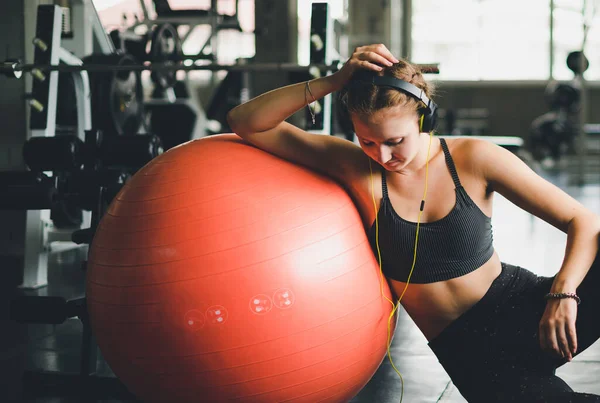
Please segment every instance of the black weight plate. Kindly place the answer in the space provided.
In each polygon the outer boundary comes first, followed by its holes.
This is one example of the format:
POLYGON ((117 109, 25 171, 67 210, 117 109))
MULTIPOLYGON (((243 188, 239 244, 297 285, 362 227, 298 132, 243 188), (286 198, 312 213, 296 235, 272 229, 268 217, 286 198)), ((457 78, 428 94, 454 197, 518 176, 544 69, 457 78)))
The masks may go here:
MULTIPOLYGON (((88 72, 90 78, 92 117, 93 128, 100 129, 106 135, 114 135, 137 134, 143 123, 143 90, 140 72, 130 71, 112 71, 108 70, 104 72, 88 72)), ((137 61, 131 55, 124 53, 116 53, 114 54, 94 54, 84 58, 84 64, 129 65, 138 65, 137 61)))
POLYGON ((143 112, 143 100, 136 97, 142 91, 137 89, 139 81, 139 76, 134 72, 128 72, 124 74, 116 74, 112 84, 112 91, 111 110, 117 111, 112 115, 117 127, 122 128, 123 134, 136 134, 141 124, 140 117, 143 112))
POLYGON ((53 204, 51 208, 51 219, 55 227, 59 229, 67 229, 80 228, 83 222, 83 210, 75 204, 62 201, 53 204))
POLYGON ((577 74, 583 74, 589 67, 589 61, 582 51, 574 51, 570 53, 569 52, 566 63, 568 68, 574 73, 577 74))
MULTIPOLYGON (((160 63, 177 65, 182 62, 183 56, 181 40, 175 27, 170 24, 162 24, 155 26, 152 35, 150 51, 148 58, 152 63, 160 63)), ((176 82, 176 70, 156 70, 151 73, 152 81, 158 86, 163 89, 172 88, 176 82)))

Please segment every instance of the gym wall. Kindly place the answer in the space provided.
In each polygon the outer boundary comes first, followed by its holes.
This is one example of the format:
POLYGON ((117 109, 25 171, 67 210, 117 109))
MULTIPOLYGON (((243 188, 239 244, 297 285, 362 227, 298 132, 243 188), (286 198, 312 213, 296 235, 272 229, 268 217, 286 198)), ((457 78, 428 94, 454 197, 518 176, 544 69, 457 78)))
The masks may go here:
MULTIPOLYGON (((527 140, 530 126, 533 120, 549 110, 544 99, 544 93, 547 82, 480 82, 476 83, 454 82, 446 82, 438 84, 436 100, 441 108, 486 108, 489 112, 489 132, 485 135, 496 136, 517 136, 527 140)), ((588 99, 590 107, 589 115, 586 121, 590 123, 600 123, 600 119, 596 117, 594 105, 600 105, 600 89, 592 83, 588 83, 588 99)))

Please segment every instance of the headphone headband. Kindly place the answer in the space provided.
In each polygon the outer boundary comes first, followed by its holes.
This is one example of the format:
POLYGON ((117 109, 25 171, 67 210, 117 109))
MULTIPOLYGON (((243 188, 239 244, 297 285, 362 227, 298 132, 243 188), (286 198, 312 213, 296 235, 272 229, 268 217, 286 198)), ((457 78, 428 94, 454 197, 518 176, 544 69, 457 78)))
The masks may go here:
POLYGON ((423 90, 408 82, 389 76, 380 76, 365 70, 360 70, 355 72, 351 81, 370 83, 377 86, 384 86, 393 88, 409 94, 421 102, 427 108, 429 113, 434 113, 438 107, 433 101, 428 98, 423 90))
POLYGON ((428 98, 423 90, 408 82, 394 77, 386 76, 380 76, 371 71, 363 70, 358 70, 353 75, 351 82, 369 83, 378 86, 390 87, 408 94, 423 104, 425 109, 424 114, 427 122, 424 126, 424 130, 429 131, 434 130, 437 113, 437 104, 428 98))

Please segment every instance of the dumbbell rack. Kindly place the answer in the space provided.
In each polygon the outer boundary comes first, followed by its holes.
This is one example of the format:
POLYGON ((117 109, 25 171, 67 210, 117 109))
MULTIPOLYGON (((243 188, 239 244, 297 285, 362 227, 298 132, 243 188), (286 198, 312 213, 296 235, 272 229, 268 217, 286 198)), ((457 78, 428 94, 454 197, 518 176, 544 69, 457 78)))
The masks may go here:
MULTIPOLYGON (((21 296, 12 301, 10 309, 10 318, 18 323, 31 324, 47 324, 58 325, 71 318, 80 318, 82 326, 79 373, 68 373, 40 370, 28 370, 23 373, 23 389, 25 397, 71 397, 83 399, 88 398, 115 398, 135 401, 134 397, 118 379, 114 377, 97 376, 97 369, 98 349, 90 326, 85 297, 73 299, 68 301, 62 297, 46 296, 21 296)), ((97 209, 92 212, 92 227, 74 232, 72 241, 78 244, 87 244, 91 243, 94 231, 109 201, 115 195, 109 195, 106 188, 98 187, 96 196, 97 200, 97 209)))
MULTIPOLYGON (((87 70, 71 72, 73 78, 77 113, 77 130, 73 133, 58 132, 56 125, 58 94, 58 72, 31 71, 33 78, 32 90, 27 99, 32 108, 30 119, 31 138, 23 146, 23 159, 29 171, 0 172, 0 210, 26 210, 27 218, 22 289, 36 289, 47 285, 49 245, 52 240, 68 240, 77 245, 90 244, 96 227, 110 202, 125 181, 123 177, 131 174, 162 151, 159 139, 153 135, 109 136, 103 137, 101 132, 92 129, 92 118, 90 104, 90 86, 87 70), (50 223, 49 212, 56 203, 68 203, 88 212, 89 228, 59 234, 50 223)), ((87 398, 119 398, 134 401, 133 397, 117 378, 97 376, 98 349, 89 324, 85 297, 68 301, 60 297, 29 296, 15 299, 10 308, 11 320, 28 324, 59 324, 70 318, 80 318, 82 325, 79 371, 74 373, 40 370, 28 370, 23 375, 23 390, 27 397, 73 397, 83 400, 87 398)), ((82 61, 61 46, 62 10, 59 6, 38 6, 34 57, 35 63, 81 65, 82 61)))
MULTIPOLYGON (((76 136, 40 137, 30 139, 24 146, 23 154, 30 171, 16 172, 0 172, 0 192, 4 195, 0 202, 0 208, 9 210, 50 209, 53 203, 68 202, 92 212, 90 228, 78 230, 72 233, 71 241, 78 245, 91 244, 95 230, 111 201, 116 195, 129 175, 161 152, 158 136, 150 135, 122 136, 103 140, 100 132, 92 130, 85 133, 86 142, 82 142, 76 136), (54 173, 52 177, 45 175, 50 171, 54 173)), ((101 377, 97 375, 97 348, 89 323, 85 297, 68 301, 61 297, 23 296, 12 301, 10 312, 11 319, 19 323, 34 324, 60 324, 70 318, 79 318, 83 325, 79 372, 75 374, 43 371, 28 371, 23 375, 24 391, 34 397, 48 396, 103 397, 134 399, 125 387, 115 377, 101 377)))

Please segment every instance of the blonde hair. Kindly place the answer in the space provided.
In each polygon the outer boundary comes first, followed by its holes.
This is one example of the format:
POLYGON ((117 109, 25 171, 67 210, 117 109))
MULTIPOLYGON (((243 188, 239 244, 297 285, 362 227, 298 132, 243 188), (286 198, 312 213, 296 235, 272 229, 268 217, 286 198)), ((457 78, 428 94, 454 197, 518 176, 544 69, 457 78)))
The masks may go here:
MULTIPOLYGON (((417 112, 423 108, 423 104, 407 93, 388 87, 382 86, 378 86, 368 82, 356 81, 351 81, 340 93, 340 99, 349 120, 351 114, 355 114, 361 117, 366 117, 382 109, 399 106, 410 108, 417 112)), ((376 74, 383 76, 390 76, 410 83, 423 90, 426 96, 431 99, 434 92, 433 84, 426 82, 419 67, 405 60, 400 59, 400 62, 385 68, 376 74)))

